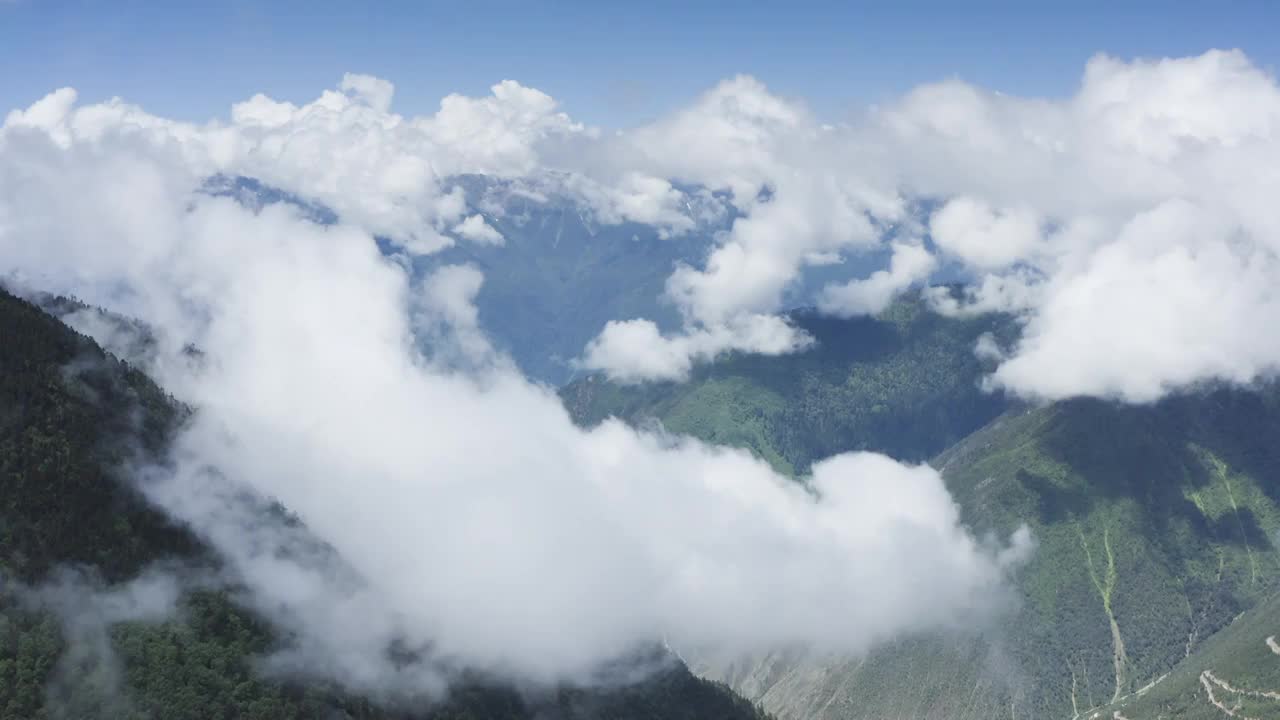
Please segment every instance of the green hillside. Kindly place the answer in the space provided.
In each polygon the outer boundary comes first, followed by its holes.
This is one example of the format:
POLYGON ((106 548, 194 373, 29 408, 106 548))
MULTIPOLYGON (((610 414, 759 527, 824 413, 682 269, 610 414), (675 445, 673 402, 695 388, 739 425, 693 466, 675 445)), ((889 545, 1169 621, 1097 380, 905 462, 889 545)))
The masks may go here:
MULTIPOLYGON (((1069 718, 1087 715, 1152 683, 1192 653, 1216 651, 1224 680, 1229 670, 1242 687, 1271 687, 1243 671, 1265 648, 1261 643, 1269 633, 1249 632, 1249 647, 1215 635, 1241 613, 1276 596, 1280 562, 1274 543, 1280 529, 1280 410, 1274 393, 1218 392, 1138 409, 1082 400, 1007 414, 940 456, 936 461, 974 530, 1004 534, 1027 521, 1040 543, 1036 553, 1017 578, 1021 605, 997 630, 982 637, 920 637, 905 639, 856 661, 804 658, 780 662, 775 658, 701 670, 722 679, 784 718, 1069 718)), ((1173 706, 1163 685, 1145 700, 1173 706)), ((1159 717, 1125 711, 1127 718, 1159 717)))
POLYGON ((120 661, 118 689, 100 655, 77 653, 54 612, 30 602, 28 588, 40 585, 61 567, 76 566, 110 583, 128 580, 158 561, 213 567, 217 559, 185 529, 170 522, 118 477, 120 464, 129 457, 161 454, 184 411, 147 378, 32 305, 0 290, 0 719, 9 720, 52 718, 141 718, 167 720, 225 718, 421 718, 431 720, 520 720, 536 718, 611 719, 668 718, 736 720, 761 717, 750 704, 676 664, 637 685, 598 690, 563 687, 520 692, 477 678, 464 682, 443 706, 389 709, 322 684, 265 680, 254 674, 253 661, 281 642, 267 624, 235 603, 226 589, 187 590, 176 617, 159 623, 123 622, 108 627, 109 648, 120 661))
POLYGON ((656 417, 669 431, 693 435, 712 442, 751 448, 784 473, 803 473, 816 460, 851 449, 877 449, 907 460, 924 461, 1000 414, 1009 405, 1004 396, 982 392, 978 385, 985 366, 972 352, 978 337, 988 332, 1005 341, 1017 331, 1012 320, 1002 315, 950 320, 931 312, 915 297, 898 301, 878 317, 838 320, 801 312, 792 319, 817 340, 816 346, 802 353, 781 357, 734 355, 696 369, 688 382, 623 386, 590 376, 564 387, 562 397, 577 421, 588 426, 612 415, 636 422, 656 417))
POLYGON ((1160 718, 1179 718, 1185 720, 1218 720, 1232 716, 1259 720, 1280 717, 1280 643, 1280 596, 1273 595, 1258 606, 1234 619, 1230 625, 1206 640, 1198 650, 1156 681, 1101 711, 1101 717, 1114 717, 1116 712, 1129 720, 1156 720, 1160 718))
POLYGON ((975 531, 1009 532, 1020 522, 1030 523, 1041 545, 1018 579, 1024 604, 998 642, 1024 676, 1010 683, 1011 700, 1034 712, 1070 716, 1134 692, 1166 672, 1239 614, 1274 593, 1280 576, 1280 558, 1274 544, 1280 522, 1280 402, 1274 389, 1257 392, 1223 390, 1170 399, 1151 407, 1126 407, 1095 400, 1076 400, 1006 416, 940 456, 936 461, 975 531))
POLYGON ((765 657, 697 668, 728 683, 781 717, 793 718, 1067 718, 1082 716, 1139 690, 1203 647, 1236 616, 1275 594, 1280 576, 1280 391, 1209 389, 1141 408, 1085 399, 1032 408, 1009 407, 975 389, 980 368, 969 349, 983 327, 978 319, 961 323, 915 312, 903 302, 884 317, 825 329, 817 354, 772 358, 733 358, 704 369, 687 384, 625 388, 595 380, 566 388, 566 402, 582 423, 613 414, 637 421, 654 416, 671 430, 753 449, 783 469, 801 469, 824 453, 871 448, 914 459, 968 434, 934 459, 975 533, 1006 535, 1023 522, 1032 527, 1040 548, 1016 578, 1021 604, 1011 617, 985 637, 917 637, 902 640, 863 659, 765 657))

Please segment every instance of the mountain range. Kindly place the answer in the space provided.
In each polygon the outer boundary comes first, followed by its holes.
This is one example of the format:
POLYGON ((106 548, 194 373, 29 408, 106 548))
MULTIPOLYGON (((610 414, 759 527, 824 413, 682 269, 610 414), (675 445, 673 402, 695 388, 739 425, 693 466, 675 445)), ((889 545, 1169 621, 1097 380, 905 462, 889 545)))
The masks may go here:
MULTIPOLYGON (((967 526, 980 537, 1004 537, 1026 523, 1037 550, 1013 578, 1015 602, 994 626, 907 636, 856 657, 797 650, 757 655, 663 657, 662 670, 626 687, 524 687, 493 676, 464 675, 444 703, 407 707, 316 681, 262 675, 255 662, 290 640, 240 601, 234 580, 219 576, 219 558, 201 538, 150 506, 122 469, 140 458, 160 459, 189 412, 138 369, 148 341, 142 327, 119 358, 62 322, 101 312, 65 298, 26 299, 0 293, 0 615, 0 717, 275 718, 757 718, 769 713, 783 720, 853 718, 1263 718, 1280 715, 1280 388, 1272 384, 1199 386, 1144 406, 1087 398, 1037 403, 992 390, 984 381, 994 362, 973 350, 983 337, 1007 348, 1022 332, 1018 318, 1001 314, 950 317, 937 312, 922 295, 911 292, 874 317, 834 319, 803 308, 804 288, 795 289, 788 318, 816 341, 804 352, 776 357, 730 354, 695 369, 687 381, 629 385, 577 371, 572 360, 608 320, 637 316, 674 328, 680 318, 660 297, 672 266, 700 259, 732 218, 725 216, 687 235, 665 238, 648 226, 600 223, 566 197, 534 196, 497 180, 457 178, 502 245, 461 242, 430 257, 410 257, 385 238, 379 245, 420 277, 448 264, 474 264, 486 277, 477 301, 480 325, 528 376, 554 386, 576 422, 590 427, 610 417, 748 450, 803 485, 816 461, 845 451, 870 450, 938 469, 967 526), (182 585, 174 611, 158 617, 107 614, 90 630, 68 620, 58 598, 107 596, 157 568, 177 568, 207 579, 182 585)), ((283 201, 319 224, 337 220, 330 210, 245 178, 222 178, 207 187, 255 209, 283 201)))

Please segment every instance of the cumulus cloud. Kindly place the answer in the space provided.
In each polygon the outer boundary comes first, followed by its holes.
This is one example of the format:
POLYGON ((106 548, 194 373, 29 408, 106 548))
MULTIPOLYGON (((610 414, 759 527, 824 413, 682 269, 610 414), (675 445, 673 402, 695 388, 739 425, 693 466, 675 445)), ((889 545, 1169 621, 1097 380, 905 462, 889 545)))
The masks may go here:
POLYGON ((78 98, 78 93, 72 88, 61 88, 40 99, 24 110, 20 109, 11 110, 6 117, 5 125, 11 127, 18 127, 23 126, 49 129, 57 126, 68 113, 78 98))
POLYGON ((506 177, 531 173, 539 167, 538 140, 592 132, 558 109, 558 103, 545 93, 506 79, 491 88, 492 95, 482 98, 472 98, 455 94, 443 99, 438 112, 433 116, 412 119, 412 126, 431 139, 444 174, 481 173, 506 177))
POLYGON ((453 227, 452 231, 456 234, 472 241, 484 244, 502 245, 505 239, 499 232, 486 222, 485 218, 479 214, 472 214, 453 227))
MULTIPOLYGON (((858 155, 856 144, 835 142, 833 129, 820 124, 802 105, 779 98, 752 77, 738 77, 719 84, 689 107, 657 122, 619 135, 607 148, 612 160, 654 174, 726 192, 739 215, 701 265, 681 265, 670 278, 665 292, 685 316, 685 328, 677 334, 650 340, 661 346, 651 353, 672 359, 664 364, 674 372, 652 375, 653 379, 680 377, 685 365, 735 350, 778 352, 783 345, 792 350, 805 346, 801 342, 759 344, 760 316, 779 311, 785 293, 807 265, 826 262, 842 253, 876 247, 894 225, 907 219, 903 199, 894 191, 849 168, 858 155)), ((616 378, 635 377, 634 367, 602 365, 600 348, 613 342, 620 331, 614 324, 586 349, 586 365, 600 367, 616 378)), ((774 327, 785 325, 775 318, 774 327)))
POLYGON ((853 316, 879 313, 887 307, 897 295, 907 288, 927 278, 936 266, 936 258, 923 246, 907 243, 893 243, 889 268, 874 272, 869 278, 854 280, 842 285, 831 284, 825 287, 817 300, 820 311, 837 316, 853 316))
POLYGON ((1043 275, 1035 270, 1023 267, 1006 273, 985 275, 978 281, 960 287, 938 286, 927 288, 923 294, 932 310, 948 317, 972 316, 992 312, 1016 313, 1029 314, 1040 301, 1043 293, 1043 275))
MULTIPOLYGON (((30 285, 77 296, 144 321, 157 338, 149 371, 195 410, 167 465, 144 472, 143 491, 218 547, 252 592, 250 601, 288 628, 294 644, 266 664, 282 672, 321 673, 361 690, 422 691, 444 679, 440 667, 471 667, 543 681, 582 677, 602 662, 664 637, 677 646, 757 650, 796 644, 854 653, 901 632, 979 622, 1002 605, 1005 574, 1030 548, 1025 532, 1000 545, 971 538, 936 470, 862 452, 816 463, 811 479, 796 483, 749 454, 607 422, 592 431, 575 427, 553 391, 529 382, 493 355, 477 325, 473 299, 483 279, 473 267, 446 267, 416 284, 401 264, 384 255, 363 222, 317 225, 302 211, 281 203, 253 209, 200 192, 202 167, 180 143, 141 138, 135 129, 58 137, 61 121, 46 129, 14 126, 0 132, 0 258, 30 285), (245 500, 245 490, 284 503, 331 552, 286 524, 272 525, 245 500), (387 658, 392 644, 431 661, 396 665, 387 658), (187 346, 201 348, 202 363, 188 363, 187 346)), ((777 317, 763 315, 729 331, 741 338, 785 336, 777 317)))
POLYGON ((491 241, 493 236, 467 214, 466 197, 447 179, 465 173, 483 173, 504 177, 527 175, 540 167, 538 144, 549 139, 590 132, 561 113, 549 96, 511 81, 497 84, 487 98, 447 97, 435 115, 407 118, 391 112, 394 85, 376 77, 346 74, 336 90, 325 91, 316 100, 300 106, 258 95, 231 107, 231 123, 188 124, 162 119, 118 99, 78 108, 74 89, 60 89, 26 109, 9 112, 6 128, 41 128, 62 145, 98 141, 108 135, 132 135, 142 142, 169 144, 181 152, 195 175, 247 175, 330 208, 347 222, 398 242, 411 251, 424 255, 451 244, 447 231, 491 241))
POLYGON ((1246 242, 1234 222, 1186 202, 1172 201, 1136 217, 1114 241, 1091 253, 1085 269, 1053 279, 1042 303, 1030 319, 1014 355, 997 369, 993 379, 999 384, 1053 398, 1079 394, 1113 396, 1136 402, 1147 402, 1208 377, 1244 384, 1280 367, 1280 342, 1266 328, 1280 311, 1280 267, 1273 249, 1246 242))
MULTIPOLYGON (((1126 61, 1099 55, 1087 64, 1075 95, 1053 100, 1008 96, 954 80, 924 86, 840 125, 823 124, 800 102, 777 96, 751 77, 729 78, 677 112, 630 130, 607 133, 576 123, 545 93, 504 80, 485 97, 448 96, 434 115, 405 118, 391 111, 394 87, 382 80, 353 74, 309 104, 295 105, 257 96, 234 107, 230 124, 195 125, 162 119, 119 100, 81 107, 67 88, 6 116, 6 133, 39 132, 73 153, 109 138, 178 154, 187 173, 175 190, 212 173, 247 174, 334 209, 344 222, 393 240, 412 253, 432 253, 460 238, 496 243, 496 233, 453 178, 470 172, 517 180, 575 198, 597 223, 651 223, 665 236, 726 226, 706 256, 675 268, 664 290, 684 324, 664 336, 641 318, 619 318, 583 351, 582 364, 628 379, 682 377, 691 365, 731 351, 779 352, 804 348, 775 317, 810 267, 877 250, 892 251, 889 267, 862 278, 840 280, 810 299, 834 313, 873 312, 905 287, 929 281, 925 251, 971 281, 965 290, 930 293, 941 313, 1014 311, 1028 324, 1026 341, 1014 346, 992 382, 1024 395, 1052 398, 1091 393, 1141 401, 1200 380, 1243 382, 1273 372, 1277 359, 1263 326, 1273 305, 1280 222, 1271 208, 1280 180, 1280 93, 1273 78, 1236 51, 1212 51, 1192 58, 1126 61), (1135 271, 1154 264, 1167 274, 1145 273, 1140 300, 1155 313, 1186 302, 1183 280, 1227 293, 1182 315, 1177 329, 1126 333, 1119 323, 1143 321, 1115 306, 1136 301, 1119 280, 1103 278, 1124 256, 1135 271), (1140 238, 1159 224, 1146 220, 1173 208, 1201 234, 1140 238), (1180 279, 1170 266, 1174 249, 1193 259, 1196 267, 1180 279), (1071 304, 1083 287, 1104 294, 1071 304), (920 243, 907 238, 917 225, 929 231, 920 243), (1063 375, 1052 358, 1076 369, 1063 375), (640 356, 626 347, 644 341, 640 356)), ((21 218, 0 216, 0 223, 21 225, 21 218)))
POLYGON ((795 142, 816 129, 810 114, 804 107, 773 95, 762 83, 748 76, 739 76, 720 83, 697 99, 692 105, 647 125, 618 134, 617 148, 611 148, 629 168, 651 168, 658 176, 679 178, 706 186, 728 189, 739 203, 752 203, 762 187, 776 180, 779 156, 785 145, 795 142))
MULTIPOLYGON (((732 329, 736 317, 773 314, 809 264, 902 242, 901 228, 927 223, 927 245, 970 281, 963 290, 937 288, 927 293, 941 313, 1018 312, 1027 331, 995 372, 992 383, 1023 395, 1052 399, 1085 393, 1142 402, 1207 379, 1244 383, 1273 374, 1280 359, 1267 329, 1280 293, 1280 222, 1271 207, 1280 185, 1280 92, 1274 79, 1237 51, 1211 51, 1196 57, 1128 62, 1100 55, 1089 62, 1074 96, 1053 100, 1007 96, 954 80, 923 86, 844 125, 820 125, 799 105, 774 96, 758 83, 744 77, 725 82, 684 111, 622 136, 614 153, 633 168, 726 190, 740 216, 702 264, 678 267, 666 289, 687 320, 683 331, 657 338, 642 325, 611 325, 587 350, 587 360, 621 378, 636 377, 637 358, 628 352, 601 354, 621 334, 645 342, 652 377, 681 377, 688 363, 716 355, 686 337, 710 328, 724 348, 746 349, 732 329), (936 206, 930 217, 913 217, 912 206, 936 206)), ((887 269, 822 289, 815 301, 832 314, 874 312, 889 297, 932 273, 923 249, 896 249, 887 269)))
POLYGON ((610 321, 600 335, 588 345, 580 364, 585 369, 606 371, 612 379, 625 383, 634 383, 653 380, 684 380, 696 362, 711 360, 722 354, 733 351, 769 355, 787 354, 807 346, 812 340, 803 332, 778 316, 753 314, 736 316, 732 320, 707 327, 688 329, 676 335, 664 336, 652 321, 642 319, 610 321))
POLYGON ((930 219, 929 229, 934 242, 944 251, 959 257, 964 262, 979 269, 998 269, 1030 256, 1040 236, 1039 222, 1033 213, 1023 210, 996 211, 979 201, 963 196, 951 200, 930 219))
POLYGON ((578 174, 561 177, 562 186, 591 209, 596 220, 608 224, 632 222, 658 227, 660 237, 668 237, 694 231, 700 224, 711 224, 718 220, 723 211, 718 202, 704 193, 691 196, 677 189, 668 180, 640 173, 627 172, 609 182, 597 180, 578 174))
POLYGON ((995 384, 1026 395, 1055 399, 1083 393, 1149 402, 1172 390, 1212 379, 1243 383, 1274 373, 1280 357, 1265 328, 1277 311, 1280 228, 1267 198, 1280 189, 1280 177, 1272 169, 1280 155, 1280 93, 1274 79, 1237 52, 1212 52, 1189 58, 1127 62, 1101 56, 1089 62, 1077 95, 1062 101, 1029 100, 988 93, 955 82, 919 89, 879 115, 888 146, 904 167, 904 186, 922 194, 952 198, 930 221, 935 243, 969 265, 976 282, 958 298, 940 293, 938 307, 947 312, 1013 310, 1023 314, 1027 331, 992 377, 995 384))
POLYGON ((346 73, 339 86, 340 90, 346 92, 359 99, 375 111, 385 113, 389 111, 394 93, 394 85, 388 81, 372 76, 360 74, 346 73))

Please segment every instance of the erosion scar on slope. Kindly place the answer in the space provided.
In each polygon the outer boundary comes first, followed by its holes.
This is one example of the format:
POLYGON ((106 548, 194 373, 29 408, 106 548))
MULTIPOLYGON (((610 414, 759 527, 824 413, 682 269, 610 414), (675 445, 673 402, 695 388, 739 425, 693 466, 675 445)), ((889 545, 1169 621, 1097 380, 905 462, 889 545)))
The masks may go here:
POLYGON ((1241 538, 1250 564, 1251 574, 1251 584, 1256 585, 1258 581, 1258 571, 1257 560, 1248 541, 1247 532, 1231 485, 1229 473, 1230 468, 1218 457, 1210 453, 1209 460, 1222 483, 1226 491, 1227 497, 1241 534, 1241 538))
POLYGON ((1225 680, 1219 678, 1210 670, 1205 670, 1200 675, 1199 679, 1206 692, 1209 702, 1230 717, 1237 717, 1243 720, 1260 720, 1260 718, 1241 714, 1240 709, 1242 705, 1238 702, 1229 708, 1225 702, 1217 697, 1214 690, 1215 686, 1229 694, 1237 697, 1241 696, 1273 700, 1280 700, 1280 693, 1268 691, 1255 691, 1235 687, 1225 680))
POLYGON ((1085 555, 1090 577, 1102 600, 1104 609, 1109 621, 1113 644, 1113 659, 1115 670, 1115 688, 1111 702, 1116 702, 1121 696, 1125 681, 1127 658, 1124 642, 1112 608, 1112 596, 1117 578, 1114 556, 1109 540, 1109 529, 1104 526, 1104 546, 1107 558, 1107 565, 1104 577, 1099 578, 1082 528, 1077 525, 1085 555))

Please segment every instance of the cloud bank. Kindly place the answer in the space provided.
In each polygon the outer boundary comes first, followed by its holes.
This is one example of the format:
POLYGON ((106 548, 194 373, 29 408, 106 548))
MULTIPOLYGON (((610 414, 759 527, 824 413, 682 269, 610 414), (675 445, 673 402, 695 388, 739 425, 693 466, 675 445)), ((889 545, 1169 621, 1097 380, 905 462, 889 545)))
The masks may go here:
POLYGON ((1274 79, 1236 51, 1212 51, 1192 58, 1124 61, 1100 55, 1088 62, 1075 95, 1053 100, 1007 96, 954 80, 925 86, 837 125, 823 123, 798 102, 779 97, 750 77, 729 78, 682 109, 641 127, 610 133, 575 122, 548 95, 507 80, 485 97, 448 96, 434 115, 405 118, 391 111, 395 88, 381 79, 351 74, 313 102, 298 107, 259 95, 233 107, 230 123, 183 124, 156 117, 120 100, 78 108, 73 90, 60 90, 7 118, 9 132, 37 128, 63 148, 111 136, 176 152, 194 176, 246 174, 335 210, 344 223, 390 239, 411 253, 430 253, 456 242, 503 242, 451 178, 477 172, 526 184, 531 198, 548 188, 575 198, 597 223, 651 223, 665 236, 700 231, 710 218, 732 218, 703 261, 674 268, 665 293, 684 318, 682 328, 665 336, 647 318, 618 318, 584 349, 578 365, 624 380, 679 379, 694 365, 730 351, 774 354, 803 350, 809 340, 777 314, 808 268, 880 250, 894 258, 886 269, 824 288, 809 300, 827 312, 843 315, 877 312, 908 286, 926 284, 939 267, 958 271, 972 282, 964 302, 937 294, 941 312, 1015 311, 1025 319, 1027 332, 992 376, 992 384, 1030 397, 1105 396, 1143 403, 1188 384, 1214 380, 1244 383, 1276 371, 1280 350, 1265 331, 1277 303, 1279 223, 1270 207, 1278 185, 1280 92, 1274 79))
POLYGON ((1021 312, 1027 321, 1022 338, 995 372, 992 382, 1023 394, 1052 399, 1084 394, 1146 402, 1183 387, 1210 380, 1244 383, 1276 373, 1280 349, 1268 331, 1280 299, 1280 225, 1268 199, 1280 186, 1274 163, 1280 155, 1280 94, 1274 78, 1250 64, 1240 52, 1211 52, 1192 58, 1127 63, 1100 55, 1088 64, 1078 93, 1064 101, 1025 100, 981 91, 955 81, 920 89, 879 115, 880 122, 899 143, 894 150, 912 191, 950 200, 928 220, 939 250, 968 264, 978 282, 971 298, 977 309, 1004 308, 1021 312))
MULTIPOLYGON (((676 647, 747 651, 799 645, 854 654, 902 632, 982 622, 1003 606, 1006 574, 1031 550, 1028 534, 981 541, 969 535, 936 470, 862 452, 819 462, 805 485, 780 475, 750 454, 630 428, 615 420, 590 431, 574 426, 553 391, 526 381, 486 340, 472 302, 484 278, 473 266, 451 266, 419 279, 382 251, 373 235, 401 213, 318 225, 307 211, 282 204, 250 207, 200 191, 208 172, 238 169, 213 158, 211 138, 239 137, 240 128, 177 126, 119 104, 74 109, 66 92, 11 117, 0 132, 0 252, 7 273, 31 287, 70 293, 144 322, 155 334, 146 369, 196 411, 166 466, 145 468, 140 484, 151 499, 211 541, 250 590, 246 599, 291 632, 292 645, 266 663, 279 672, 319 674, 360 690, 427 693, 447 682, 449 668, 470 667, 534 681, 582 679, 605 662, 664 639, 676 647), (251 497, 276 498, 304 522, 306 530, 270 521, 251 497), (390 646, 427 658, 419 663, 393 663, 390 646), (94 124, 99 113, 119 111, 136 120, 94 124)), ((314 142, 311 124, 351 111, 357 119, 385 110, 391 90, 378 82, 347 78, 344 89, 300 110, 253 100, 255 123, 277 128, 311 117, 298 132, 304 145, 314 142)), ((385 184, 347 185, 344 179, 335 188, 369 187, 369 194, 345 199, 346 208, 376 208, 385 184)), ((455 99, 445 105, 469 115, 503 114, 484 102, 455 99)), ((304 155, 285 144, 274 155, 285 168, 304 155)), ((421 251, 437 213, 410 238, 421 251)), ((503 85, 523 107, 541 97, 503 85)))
MULTIPOLYGON (((869 277, 825 288, 814 301, 835 315, 876 311, 903 288, 920 282, 945 261, 968 275, 972 290, 963 307, 943 298, 943 311, 1016 311, 1026 320, 1026 333, 992 377, 993 384, 1032 397, 1104 396, 1145 403, 1178 388, 1209 380, 1245 383, 1276 372, 1280 349, 1268 329, 1278 309, 1280 229, 1271 199, 1280 188, 1280 92, 1274 79, 1236 51, 1212 51, 1197 57, 1126 62, 1100 55, 1087 64, 1078 92, 1063 101, 1011 97, 954 81, 925 86, 837 127, 822 124, 747 78, 727 81, 677 116, 622 135, 620 157, 651 171, 729 191, 742 216, 701 268, 681 267, 670 279, 667 292, 685 313, 688 330, 655 343, 651 333, 606 330, 587 352, 588 364, 623 379, 680 377, 689 366, 682 362, 648 363, 646 373, 630 357, 664 355, 696 360, 714 355, 706 343, 690 342, 712 328, 733 328, 735 318, 777 311, 783 289, 795 283, 813 257, 849 256, 871 246, 893 247, 891 266, 869 277), (924 214, 911 212, 912 202, 937 208, 924 214)), ((801 348, 780 329, 766 341, 744 342, 747 332, 726 332, 718 350, 801 348)))

